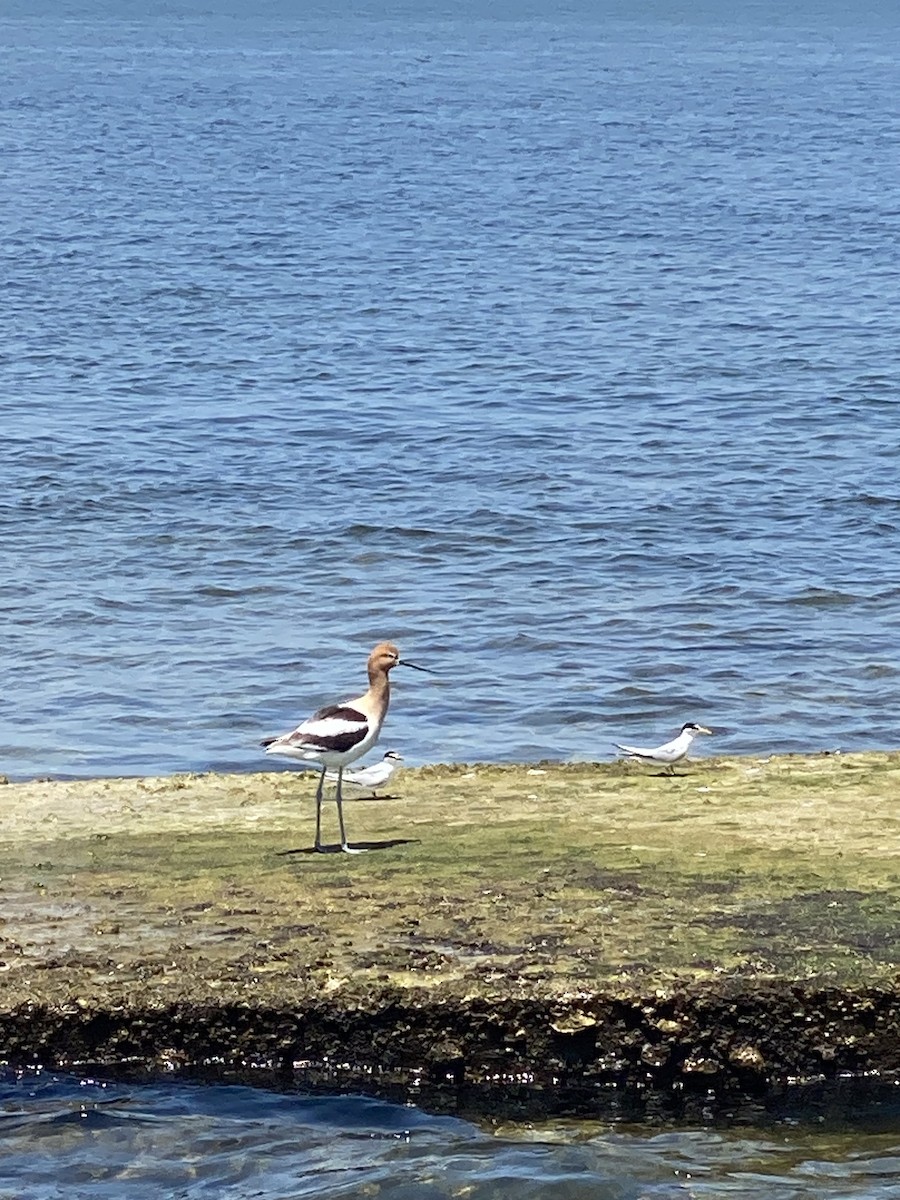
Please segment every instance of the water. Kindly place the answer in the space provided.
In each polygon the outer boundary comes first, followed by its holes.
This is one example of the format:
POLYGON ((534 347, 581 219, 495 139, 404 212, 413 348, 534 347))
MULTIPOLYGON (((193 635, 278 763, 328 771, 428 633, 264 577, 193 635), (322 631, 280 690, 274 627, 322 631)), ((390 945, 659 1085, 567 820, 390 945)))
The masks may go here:
POLYGON ((503 1127, 492 1133, 457 1117, 431 1116, 416 1108, 353 1096, 315 1097, 279 1094, 237 1086, 131 1086, 63 1076, 28 1075, 0 1081, 0 1196, 26 1200, 117 1197, 153 1200, 161 1194, 187 1200, 208 1196, 281 1200, 327 1196, 331 1199, 438 1200, 465 1195, 477 1200, 704 1200, 871 1200, 900 1196, 900 1138, 897 1131, 863 1123, 838 1129, 782 1122, 763 1130, 702 1128, 650 1130, 593 1123, 503 1127))
POLYGON ((126 0, 9 0, 1 15, 4 269, 0 330, 2 606, 0 768, 15 777, 259 768, 258 736, 288 728, 320 703, 361 691, 367 649, 385 635, 441 674, 401 679, 384 739, 414 762, 609 757, 613 739, 661 740, 690 718, 717 727, 719 753, 896 746, 900 540, 897 287, 900 276, 896 95, 900 92, 900 31, 894 4, 769 3, 632 6, 607 0, 491 6, 400 3, 314 6, 175 0, 158 11, 126 0))
MULTIPOLYGON (((258 738, 361 686, 366 651, 385 635, 440 674, 400 678, 384 740, 413 762, 608 757, 611 741, 661 739, 690 718, 717 727, 721 753, 896 746, 900 585, 897 283, 900 276, 900 162, 896 153, 900 31, 894 4, 802 0, 519 3, 285 3, 8 0, 0 15, 3 288, 0 315, 1 770, 13 777, 260 768, 258 738)), ((834 1142, 807 1132, 560 1132, 495 1139, 467 1124, 363 1101, 317 1101, 233 1091, 105 1091, 76 1080, 7 1085, 3 1166, 10 1196, 93 1195, 428 1196, 900 1196, 896 1129, 834 1142)))

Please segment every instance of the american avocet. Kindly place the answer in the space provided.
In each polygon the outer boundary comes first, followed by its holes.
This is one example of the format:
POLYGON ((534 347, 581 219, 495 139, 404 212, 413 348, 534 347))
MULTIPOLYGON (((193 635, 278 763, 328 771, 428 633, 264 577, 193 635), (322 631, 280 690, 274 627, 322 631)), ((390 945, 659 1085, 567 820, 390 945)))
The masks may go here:
MULTIPOLYGON (((395 750, 388 750, 380 761, 364 767, 350 771, 345 771, 343 777, 343 784, 350 784, 373 793, 386 785, 403 762, 403 756, 395 750)), ((328 771, 326 775, 326 780, 334 782, 337 778, 336 772, 328 771)))
POLYGON ((676 738, 655 748, 645 748, 618 744, 614 744, 618 750, 627 755, 633 760, 661 765, 667 768, 669 774, 673 774, 675 764, 685 758, 696 735, 701 734, 711 735, 713 731, 694 722, 690 722, 683 725, 680 733, 676 738))
POLYGON ((267 753, 279 755, 319 765, 321 769, 316 797, 316 822, 315 851, 321 851, 321 810, 326 772, 330 769, 336 773, 336 799, 342 850, 348 853, 353 852, 347 842, 342 811, 342 779, 344 767, 364 755, 377 740, 388 709, 390 696, 389 672, 397 665, 405 665, 421 671, 429 670, 401 658, 399 649, 392 642, 382 642, 375 646, 368 658, 367 667, 369 688, 362 696, 342 703, 323 707, 289 733, 261 741, 267 753))

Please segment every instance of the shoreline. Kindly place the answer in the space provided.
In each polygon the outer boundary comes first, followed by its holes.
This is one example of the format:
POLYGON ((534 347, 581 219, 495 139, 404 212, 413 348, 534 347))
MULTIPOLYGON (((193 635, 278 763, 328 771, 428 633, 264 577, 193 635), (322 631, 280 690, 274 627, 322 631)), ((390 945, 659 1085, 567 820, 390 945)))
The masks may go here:
MULTIPOLYGON (((693 759, 673 777, 623 763, 431 766, 404 770, 390 782, 390 799, 345 799, 348 836, 368 854, 311 854, 315 773, 289 772, 11 783, 0 789, 4 815, 0 827, 0 1022, 3 1060, 15 1067, 101 1067, 149 1072, 249 1072, 383 1094, 465 1091, 468 1104, 585 1113, 631 1094, 641 1106, 759 1102, 803 1081, 822 1083, 900 1073, 900 818, 893 800, 900 777, 900 751, 693 759)), ((333 839, 334 805, 326 800, 324 833, 333 839)))

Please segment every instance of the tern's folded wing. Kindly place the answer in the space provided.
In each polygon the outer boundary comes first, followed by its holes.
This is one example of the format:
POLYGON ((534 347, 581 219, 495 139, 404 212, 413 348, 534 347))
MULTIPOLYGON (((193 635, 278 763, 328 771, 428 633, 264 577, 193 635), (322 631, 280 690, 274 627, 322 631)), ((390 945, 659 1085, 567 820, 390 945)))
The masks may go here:
POLYGON ((616 748, 625 753, 641 757, 652 757, 657 753, 654 749, 643 748, 620 744, 615 743, 616 748))

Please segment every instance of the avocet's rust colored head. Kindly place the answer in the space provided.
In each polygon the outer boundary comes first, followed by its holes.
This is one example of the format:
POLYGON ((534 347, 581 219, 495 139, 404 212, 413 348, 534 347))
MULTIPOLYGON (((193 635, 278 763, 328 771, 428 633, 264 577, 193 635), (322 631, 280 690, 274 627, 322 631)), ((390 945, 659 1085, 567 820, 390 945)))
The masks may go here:
POLYGON ((428 668, 422 667, 407 660, 401 659, 399 649, 393 642, 385 641, 375 646, 369 656, 367 667, 370 679, 378 676, 385 675, 397 665, 407 666, 417 670, 428 672, 428 668))

